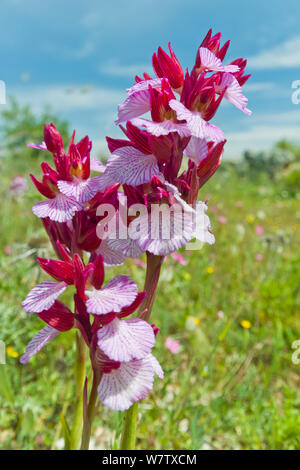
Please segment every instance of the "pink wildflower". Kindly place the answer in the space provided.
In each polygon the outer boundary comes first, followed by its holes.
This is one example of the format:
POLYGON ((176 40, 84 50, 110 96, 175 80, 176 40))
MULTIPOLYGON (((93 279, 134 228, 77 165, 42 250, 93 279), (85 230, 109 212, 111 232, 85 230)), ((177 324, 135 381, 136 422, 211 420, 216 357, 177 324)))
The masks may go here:
POLYGON ((173 354, 178 354, 181 348, 181 347, 180 343, 176 340, 173 339, 169 337, 166 337, 164 343, 165 347, 173 354))
POLYGON ((255 228, 255 231, 257 235, 262 235, 264 233, 264 229, 263 226, 259 225, 258 224, 255 228))

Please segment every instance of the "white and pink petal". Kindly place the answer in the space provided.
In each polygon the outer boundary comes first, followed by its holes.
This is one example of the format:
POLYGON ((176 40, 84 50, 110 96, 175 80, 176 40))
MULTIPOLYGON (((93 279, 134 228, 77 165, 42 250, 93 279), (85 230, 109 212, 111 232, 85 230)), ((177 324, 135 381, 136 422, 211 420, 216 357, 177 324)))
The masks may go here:
POLYGON ((81 180, 77 179, 72 181, 59 180, 57 184, 59 190, 67 197, 75 199, 79 204, 84 204, 92 199, 98 191, 104 192, 105 186, 103 183, 103 179, 101 175, 90 178, 86 180, 81 180))
POLYGON ((224 66, 223 65, 220 59, 212 52, 207 48, 203 47, 199 47, 199 52, 201 63, 201 67, 206 69, 210 71, 225 72, 231 72, 233 73, 238 71, 239 67, 235 65, 231 65, 231 64, 224 66))
POLYGON ((169 104, 171 108, 175 111, 178 119, 181 120, 186 120, 189 131, 192 136, 202 139, 211 139, 214 141, 220 141, 225 140, 224 133, 218 127, 211 124, 203 119, 200 113, 195 111, 191 111, 184 106, 183 104, 176 100, 170 100, 169 104))
POLYGON ((150 111, 151 108, 150 103, 150 90, 145 89, 143 90, 137 91, 130 94, 123 103, 118 106, 118 118, 114 123, 119 124, 123 122, 140 116, 150 111))
POLYGON ((131 222, 130 227, 137 237, 136 241, 141 249, 152 253, 159 256, 164 256, 178 250, 187 244, 193 237, 193 223, 194 215, 193 211, 189 211, 189 212, 182 210, 181 206, 177 204, 180 209, 172 210, 168 213, 165 213, 162 218, 149 214, 143 215, 135 219, 131 222))
POLYGON ((224 94, 225 98, 235 106, 246 114, 251 116, 252 112, 248 109, 247 110, 248 98, 243 95, 242 88, 239 84, 237 80, 232 74, 228 73, 223 73, 221 79, 221 83, 220 81, 219 88, 221 93, 226 87, 226 90, 224 94))
POLYGON ((29 313, 38 313, 44 310, 48 310, 54 303, 57 298, 64 292, 67 286, 66 282, 57 282, 50 280, 42 282, 33 288, 28 294, 26 298, 22 303, 24 310, 29 313))
POLYGON ((44 218, 48 217, 52 220, 58 222, 66 222, 69 220, 71 220, 76 212, 82 210, 82 205, 74 199, 67 196, 59 192, 54 198, 38 202, 32 208, 33 212, 36 216, 40 218, 44 218))
POLYGON ((32 356, 39 352, 47 343, 57 336, 61 332, 48 325, 38 332, 35 336, 29 343, 26 348, 25 354, 21 356, 20 361, 22 364, 26 364, 32 356))
POLYGON ((125 257, 133 258, 137 258, 143 254, 144 250, 139 247, 139 246, 134 239, 131 239, 128 235, 127 239, 115 239, 109 238, 108 240, 108 244, 111 249, 121 251, 125 257))
POLYGON ((106 170, 103 176, 107 186, 117 182, 121 184, 127 184, 132 186, 136 186, 151 181, 153 175, 157 175, 159 171, 157 160, 154 155, 145 154, 134 147, 129 146, 125 146, 114 151, 110 156, 108 160, 106 170))
POLYGON ((187 146, 184 151, 184 154, 190 159, 198 166, 203 159, 207 157, 208 153, 208 146, 205 138, 199 138, 192 136, 187 146))
POLYGON ((136 298, 138 291, 137 284, 126 276, 116 276, 101 289, 97 290, 94 288, 84 291, 88 299, 86 303, 88 313, 99 315, 106 314, 112 312, 120 312, 122 308, 131 304, 136 298))
POLYGON ((150 85, 153 88, 161 88, 162 79, 160 78, 154 78, 156 79, 143 80, 137 83, 130 88, 127 89, 127 94, 130 95, 137 92, 144 90, 148 90, 150 85))
POLYGON ((119 368, 111 370, 111 373, 103 373, 98 389, 98 394, 102 403, 112 409, 122 411, 128 409, 135 402, 145 398, 150 390, 153 388, 154 376, 158 371, 161 377, 162 375, 160 370, 159 372, 157 365, 152 359, 152 355, 150 354, 143 359, 121 363, 119 368))
POLYGON ((143 320, 138 318, 123 319, 115 318, 114 320, 102 328, 98 332, 98 347, 111 359, 115 361, 126 362, 135 359, 142 359, 150 353, 155 343, 155 336, 151 325, 143 320))
POLYGON ((101 254, 103 258, 104 264, 105 266, 109 267, 117 265, 119 266, 123 264, 125 260, 125 255, 121 250, 115 249, 114 248, 110 246, 107 239, 103 239, 105 240, 102 240, 100 245, 96 252, 97 254, 101 254))
POLYGON ((167 135, 171 132, 176 132, 182 137, 186 137, 190 136, 189 130, 185 123, 179 124, 181 123, 176 123, 171 120, 165 120, 161 122, 156 122, 141 118, 136 118, 132 120, 132 124, 139 127, 145 127, 147 131, 153 135, 158 137, 162 135, 167 135))
POLYGON ((93 157, 90 157, 90 170, 102 173, 105 171, 106 167, 106 165, 101 161, 93 157))

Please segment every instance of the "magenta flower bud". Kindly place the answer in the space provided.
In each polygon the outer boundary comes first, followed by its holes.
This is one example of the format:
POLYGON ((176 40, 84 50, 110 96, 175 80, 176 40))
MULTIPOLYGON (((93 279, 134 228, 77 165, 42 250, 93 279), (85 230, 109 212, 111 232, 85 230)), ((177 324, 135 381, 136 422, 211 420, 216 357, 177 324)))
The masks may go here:
POLYGON ((63 147, 63 142, 62 138, 60 134, 54 125, 54 124, 51 123, 50 125, 45 125, 44 128, 44 140, 46 144, 47 148, 50 152, 55 154, 59 154, 63 147))
POLYGON ((180 90, 183 84, 184 80, 184 74, 181 66, 176 56, 171 47, 170 43, 169 41, 168 45, 170 53, 170 57, 161 47, 158 48, 158 52, 153 54, 152 61, 153 67, 155 71, 157 76, 161 78, 165 77, 168 79, 171 86, 174 90, 180 90))

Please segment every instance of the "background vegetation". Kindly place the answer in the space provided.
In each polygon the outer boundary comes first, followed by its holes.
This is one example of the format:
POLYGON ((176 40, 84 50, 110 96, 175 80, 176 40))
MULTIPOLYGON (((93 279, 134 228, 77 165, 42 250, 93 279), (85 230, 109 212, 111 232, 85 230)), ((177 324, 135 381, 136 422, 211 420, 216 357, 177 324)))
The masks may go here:
MULTIPOLYGON (((281 142, 268 153, 247 152, 239 162, 225 162, 220 170, 202 190, 201 199, 209 199, 209 213, 217 243, 213 246, 204 246, 198 251, 182 252, 186 265, 180 264, 171 258, 165 263, 152 319, 160 328, 155 354, 165 369, 165 380, 156 382, 153 393, 141 404, 137 446, 142 449, 296 449, 300 447, 300 366, 292 363, 292 343, 300 338, 300 282, 299 275, 300 253, 300 149, 286 142, 281 142), (163 345, 166 337, 176 339, 181 345, 178 354, 173 354, 163 345)), ((62 447, 60 415, 71 416, 74 406, 74 367, 75 345, 73 331, 59 336, 25 366, 19 365, 19 356, 24 353, 25 346, 42 324, 40 320, 23 312, 20 304, 31 288, 44 277, 35 262, 36 256, 54 256, 41 223, 30 210, 38 195, 26 175, 31 172, 39 176, 39 165, 45 154, 25 147, 26 142, 42 140, 42 122, 53 120, 63 133, 67 135, 67 124, 47 113, 38 120, 28 108, 21 108, 14 100, 2 116, 1 179, 0 296, 1 340, 6 343, 6 365, 0 365, 0 447, 4 449, 53 449, 62 447), (28 179, 28 188, 23 195, 16 195, 11 180, 20 174, 28 179)), ((117 448, 122 414, 98 406, 93 443, 96 448, 117 448)), ((118 272, 130 274, 142 288, 145 269, 129 260, 118 272)), ((106 277, 112 276, 115 271, 109 270, 106 277)))

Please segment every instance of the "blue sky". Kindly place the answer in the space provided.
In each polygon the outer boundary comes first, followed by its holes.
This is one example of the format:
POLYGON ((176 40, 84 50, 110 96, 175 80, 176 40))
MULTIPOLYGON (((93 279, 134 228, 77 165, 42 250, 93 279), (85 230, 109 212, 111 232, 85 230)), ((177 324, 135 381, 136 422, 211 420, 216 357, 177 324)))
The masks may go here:
POLYGON ((119 130, 114 124, 117 106, 125 97, 125 89, 132 84, 134 75, 151 70, 151 56, 160 44, 165 49, 169 40, 184 68, 192 66, 197 48, 210 26, 216 32, 221 31, 224 41, 231 38, 231 45, 226 61, 242 56, 249 59, 248 71, 253 74, 245 89, 253 114, 250 118, 226 103, 218 113, 213 122, 223 129, 228 140, 226 154, 227 158, 236 157, 245 149, 267 149, 279 139, 285 137, 294 141, 300 141, 300 106, 292 103, 292 82, 300 79, 300 6, 298 0, 272 1, 255 0, 244 2, 233 0, 208 2, 199 0, 153 0, 149 2, 133 0, 96 1, 60 0, 1 0, 0 15, 1 46, 0 51, 0 79, 5 81, 8 94, 14 94, 21 103, 30 103, 36 112, 40 112, 45 104, 51 104, 53 110, 69 120, 71 127, 77 128, 80 134, 88 133, 95 142, 96 148, 106 152, 104 135, 119 136, 119 130))

